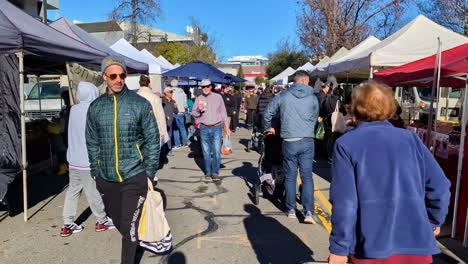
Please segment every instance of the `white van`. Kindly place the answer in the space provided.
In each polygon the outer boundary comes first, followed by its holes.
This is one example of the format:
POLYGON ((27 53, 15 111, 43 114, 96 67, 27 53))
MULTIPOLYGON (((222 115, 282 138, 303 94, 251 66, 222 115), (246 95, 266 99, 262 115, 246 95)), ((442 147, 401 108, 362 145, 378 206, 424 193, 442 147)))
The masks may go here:
MULTIPOLYGON (((414 113, 411 119, 416 120, 428 115, 429 111, 432 89, 431 87, 395 87, 395 98, 402 107, 408 109, 414 113)), ((437 98, 434 102, 434 116, 438 112, 438 120, 442 120, 458 122, 460 121, 460 110, 463 102, 463 98, 462 90, 458 88, 453 88, 441 87, 439 102, 438 103, 437 98)))
POLYGON ((58 79, 57 81, 50 81, 40 82, 34 85, 27 97, 25 101, 25 106, 26 118, 30 120, 37 119, 49 119, 59 117, 60 112, 65 103, 61 96, 61 92, 68 90, 68 87, 62 88, 58 79))

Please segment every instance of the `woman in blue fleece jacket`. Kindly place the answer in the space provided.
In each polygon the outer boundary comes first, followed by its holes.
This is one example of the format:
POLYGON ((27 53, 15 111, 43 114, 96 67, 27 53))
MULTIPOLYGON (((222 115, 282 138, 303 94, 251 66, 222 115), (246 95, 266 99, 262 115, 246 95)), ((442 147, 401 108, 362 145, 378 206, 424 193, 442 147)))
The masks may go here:
POLYGON ((348 255, 353 263, 412 264, 421 264, 432 263, 432 255, 439 253, 435 237, 446 216, 450 199, 449 182, 438 164, 427 148, 414 132, 393 127, 387 120, 392 117, 396 110, 393 94, 389 88, 374 82, 368 82, 355 90, 352 95, 353 101, 352 112, 359 123, 357 127, 340 138, 335 145, 332 166, 332 177, 330 199, 333 205, 332 218, 332 232, 330 238, 330 264, 339 264, 346 263, 348 255))

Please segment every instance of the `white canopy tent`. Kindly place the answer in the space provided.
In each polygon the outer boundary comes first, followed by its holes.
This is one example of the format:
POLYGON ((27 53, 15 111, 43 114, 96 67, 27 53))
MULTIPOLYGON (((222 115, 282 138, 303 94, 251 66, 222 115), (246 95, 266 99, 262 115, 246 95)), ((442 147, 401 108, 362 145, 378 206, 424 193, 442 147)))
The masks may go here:
MULTIPOLYGON (((157 92, 161 92, 162 82, 161 74, 162 70, 161 64, 152 58, 143 54, 137 49, 124 39, 120 39, 120 40, 113 44, 110 48, 117 52, 135 60, 147 63, 149 66, 149 73, 153 91, 157 92)), ((134 90, 139 89, 139 75, 131 75, 126 78, 126 83, 129 89, 134 90)))
POLYGON ((314 71, 315 67, 312 63, 308 62, 307 63, 297 69, 296 71, 301 70, 302 70, 306 71, 310 73, 310 72, 314 71))
POLYGON ((152 60, 159 64, 161 68, 161 73, 163 73, 173 69, 173 67, 172 65, 170 66, 163 63, 160 59, 156 57, 151 53, 147 50, 146 49, 142 49, 140 52, 143 56, 147 57, 152 60))
MULTIPOLYGON (((328 65, 327 70, 328 74, 337 74, 335 65, 344 65, 348 63, 352 63, 353 62, 348 62, 350 58, 354 58, 353 57, 374 46, 381 42, 381 40, 380 40, 374 36, 370 36, 364 40, 360 43, 351 49, 348 53, 343 56, 332 62, 328 65)), ((352 64, 349 65, 352 66, 352 64)))
POLYGON ((275 84, 282 85, 286 85, 288 82, 288 77, 296 72, 295 71, 293 68, 289 67, 282 72, 273 78, 271 79, 276 82, 275 83, 275 84))
POLYGON ((454 32, 434 22, 423 15, 420 15, 398 31, 382 41, 365 49, 358 53, 354 52, 330 64, 328 71, 329 74, 342 73, 347 73, 350 78, 372 78, 373 71, 377 68, 385 68, 399 66, 431 55, 437 52, 437 38, 439 37, 442 43, 442 50, 449 49, 468 42, 468 38, 454 32))
POLYGON ((337 60, 347 54, 349 51, 347 48, 343 47, 342 47, 331 56, 328 61, 317 65, 311 74, 313 76, 322 76, 327 75, 328 66, 333 62, 337 60))
POLYGON ((173 64, 169 62, 166 58, 161 55, 158 57, 156 58, 158 59, 165 65, 166 65, 172 69, 176 68, 173 64))
POLYGON ((161 65, 156 61, 140 53, 141 52, 129 43, 129 42, 124 39, 120 39, 115 43, 110 48, 119 53, 135 60, 147 63, 149 66, 149 73, 152 74, 161 74, 161 65))

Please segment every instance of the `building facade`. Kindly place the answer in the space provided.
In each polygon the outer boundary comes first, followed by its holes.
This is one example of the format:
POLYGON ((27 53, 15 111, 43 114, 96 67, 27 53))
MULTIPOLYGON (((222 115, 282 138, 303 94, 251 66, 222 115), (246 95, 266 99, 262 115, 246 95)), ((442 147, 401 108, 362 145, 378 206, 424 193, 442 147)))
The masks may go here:
POLYGON ((259 66, 263 66, 267 65, 269 60, 267 60, 269 59, 264 57, 259 55, 260 56, 235 56, 229 59, 228 60, 227 64, 238 64, 244 66, 252 66, 256 65, 259 66))
MULTIPOLYGON (((92 35, 94 37, 109 46, 110 46, 119 40, 123 38, 130 42, 133 42, 134 37, 131 32, 131 22, 113 21, 105 21, 86 23, 74 21, 75 24, 92 35)), ((145 25, 137 24, 137 32, 135 38, 137 39, 135 47, 141 49, 153 50, 154 47, 165 41, 172 42, 181 42, 191 44, 195 43, 193 37, 189 36, 182 36, 145 25)))
POLYGON ((59 0, 7 0, 16 6, 32 16, 37 18, 45 22, 47 21, 47 10, 55 10, 59 9, 59 0))

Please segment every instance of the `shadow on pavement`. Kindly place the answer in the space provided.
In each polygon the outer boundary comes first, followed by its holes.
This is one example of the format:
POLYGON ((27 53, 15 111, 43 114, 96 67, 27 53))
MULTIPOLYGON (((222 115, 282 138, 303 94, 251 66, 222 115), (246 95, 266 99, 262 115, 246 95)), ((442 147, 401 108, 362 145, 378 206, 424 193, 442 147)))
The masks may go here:
POLYGON ((259 263, 282 263, 302 263, 311 261, 315 261, 312 257, 313 251, 296 235, 273 218, 262 215, 260 209, 253 205, 247 204, 244 206, 244 210, 250 215, 243 220, 247 235, 251 245, 254 250, 259 263))
POLYGON ((331 182, 331 169, 327 159, 326 158, 318 157, 316 155, 313 167, 313 172, 325 180, 329 182, 331 182))
POLYGON ((239 142, 243 147, 244 145, 244 150, 247 151, 247 147, 248 145, 249 139, 245 139, 243 138, 239 140, 239 142))
POLYGON ((169 264, 183 264, 187 263, 186 258, 184 254, 180 252, 176 252, 172 254, 171 254, 168 259, 167 262, 169 264))
MULTIPOLYGON (((31 218, 40 211, 44 210, 47 204, 55 198, 59 194, 64 191, 69 181, 68 174, 59 176, 50 171, 45 171, 41 173, 33 175, 28 175, 28 180, 27 184, 28 192, 28 208, 30 209, 42 202, 49 200, 35 211, 29 211, 29 219, 31 218)), ((13 217, 23 212, 23 203, 22 176, 18 176, 10 185, 8 191, 5 197, 9 204, 10 214, 13 217)))

